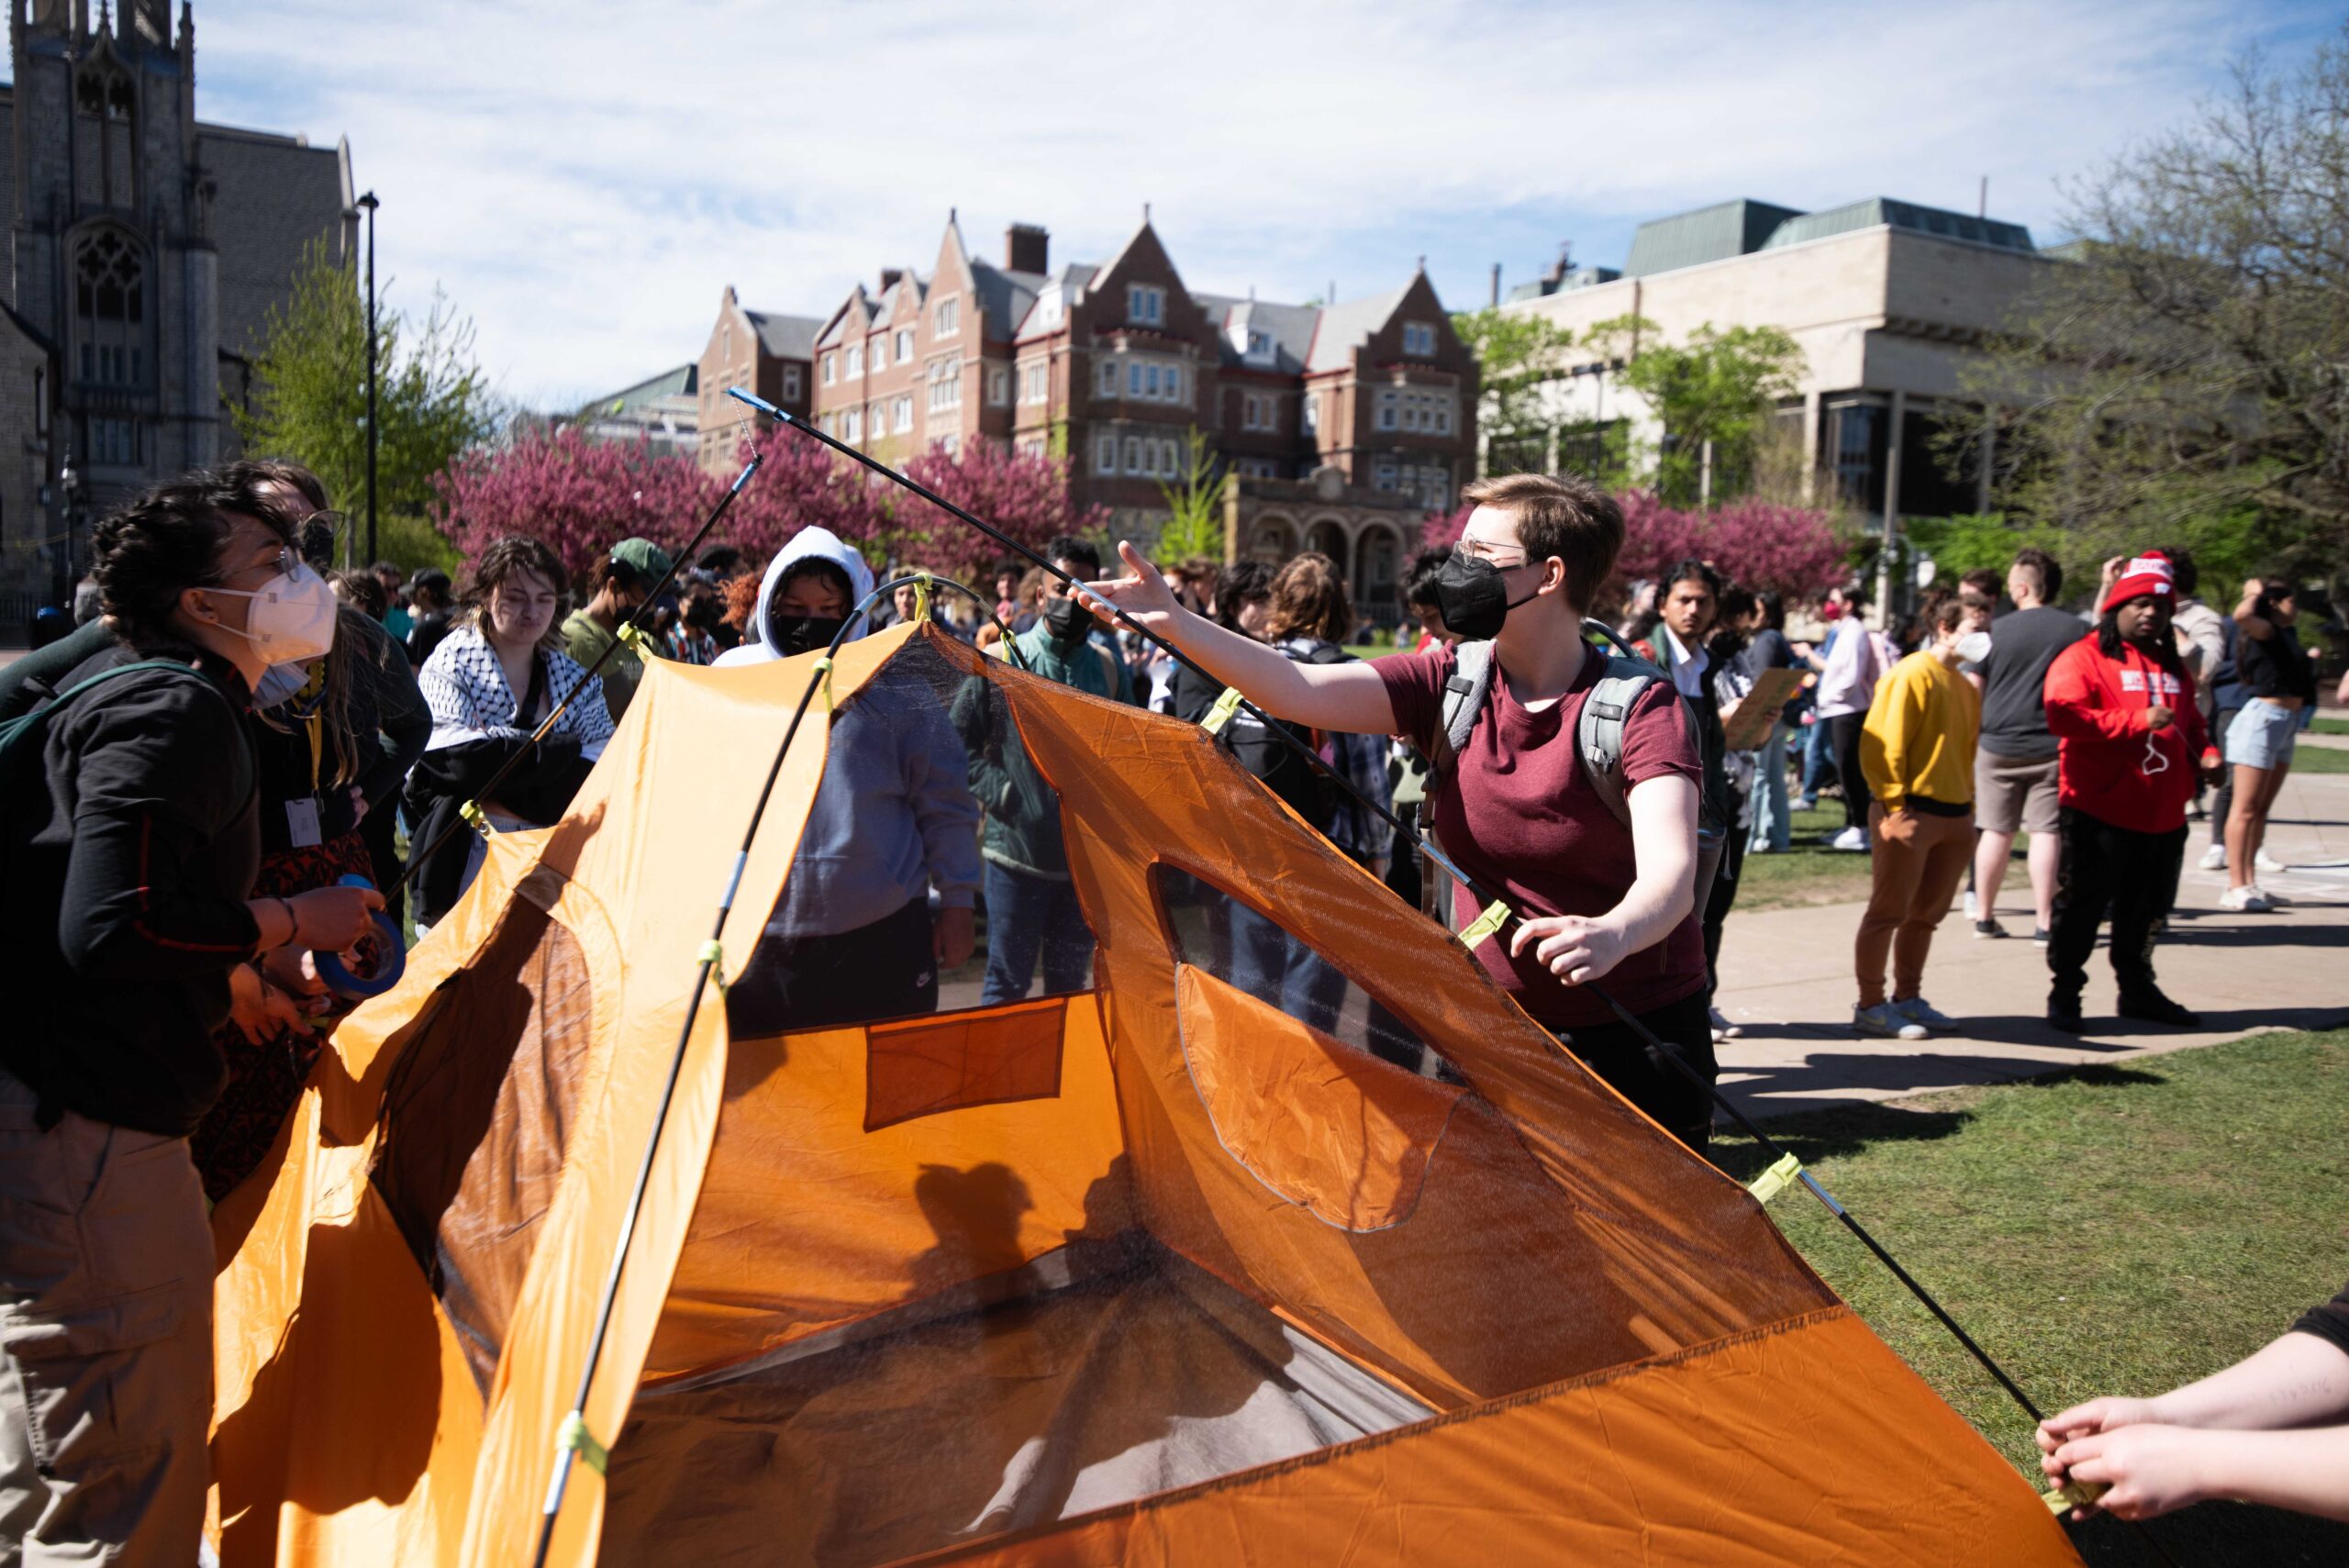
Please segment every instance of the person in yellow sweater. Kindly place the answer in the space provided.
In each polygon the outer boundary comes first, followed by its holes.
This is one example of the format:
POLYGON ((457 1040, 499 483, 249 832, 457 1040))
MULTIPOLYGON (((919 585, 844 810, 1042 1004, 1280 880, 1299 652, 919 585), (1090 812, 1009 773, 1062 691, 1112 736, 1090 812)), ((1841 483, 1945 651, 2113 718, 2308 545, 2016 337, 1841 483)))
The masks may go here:
POLYGON ((1934 613, 1927 644, 1898 663, 1876 687, 1859 744, 1862 770, 1875 800, 1870 816, 1873 883, 1871 898, 1854 943, 1858 990, 1854 1029, 1863 1034, 1918 1040, 1954 1024, 1920 996, 1922 974, 1935 929, 1948 911, 1973 854, 1973 778, 1980 717, 1980 695, 1958 672, 1981 634, 1982 612, 1953 597, 1934 613), (1890 998, 1886 995, 1885 970, 1888 953, 1893 972, 1890 998))

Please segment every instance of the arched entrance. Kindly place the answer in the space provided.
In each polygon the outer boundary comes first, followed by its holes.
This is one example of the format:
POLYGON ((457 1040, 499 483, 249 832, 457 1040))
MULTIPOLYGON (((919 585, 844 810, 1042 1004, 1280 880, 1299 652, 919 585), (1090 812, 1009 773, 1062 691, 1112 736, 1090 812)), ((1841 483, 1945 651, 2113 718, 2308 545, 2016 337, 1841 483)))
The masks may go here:
POLYGON ((1247 528, 1243 557, 1275 566, 1297 552, 1297 532, 1294 522, 1281 514, 1261 514, 1247 528))
POLYGON ((1401 535, 1392 525, 1373 522, 1365 527, 1356 540, 1356 559, 1352 588, 1359 613, 1384 625, 1400 616, 1401 535))
POLYGON ((1351 550, 1344 523, 1340 518, 1326 517, 1312 521, 1307 531, 1305 549, 1322 552, 1330 557, 1341 580, 1350 580, 1351 550))

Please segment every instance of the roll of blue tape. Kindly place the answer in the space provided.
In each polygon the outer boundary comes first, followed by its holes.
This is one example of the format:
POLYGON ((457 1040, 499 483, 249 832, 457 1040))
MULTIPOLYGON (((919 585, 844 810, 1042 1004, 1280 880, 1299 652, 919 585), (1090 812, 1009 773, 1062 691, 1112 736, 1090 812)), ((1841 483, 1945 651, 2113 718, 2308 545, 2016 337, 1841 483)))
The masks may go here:
MULTIPOLYGON (((318 974, 332 992, 349 1000, 362 1000, 385 993, 399 983, 405 969, 405 943, 402 929, 385 914, 379 911, 373 915, 383 955, 375 973, 363 977, 352 973, 339 953, 314 951, 313 961, 318 974)), ((340 885, 373 888, 374 884, 365 877, 351 873, 340 879, 340 885)))

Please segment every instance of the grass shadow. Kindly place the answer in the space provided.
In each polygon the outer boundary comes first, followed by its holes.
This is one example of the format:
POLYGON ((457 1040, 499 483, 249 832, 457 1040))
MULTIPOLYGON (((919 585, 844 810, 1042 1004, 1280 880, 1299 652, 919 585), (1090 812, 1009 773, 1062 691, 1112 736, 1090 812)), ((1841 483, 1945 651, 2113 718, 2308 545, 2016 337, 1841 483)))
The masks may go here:
POLYGON ((2167 1568, 2155 1545, 2176 1564, 2257 1563, 2263 1568, 2331 1568, 2349 1560, 2349 1525, 2268 1507, 2232 1502, 2210 1502, 2150 1521, 2138 1529, 2102 1514, 2078 1524, 2064 1521, 2067 1535, 2089 1568, 2167 1568))

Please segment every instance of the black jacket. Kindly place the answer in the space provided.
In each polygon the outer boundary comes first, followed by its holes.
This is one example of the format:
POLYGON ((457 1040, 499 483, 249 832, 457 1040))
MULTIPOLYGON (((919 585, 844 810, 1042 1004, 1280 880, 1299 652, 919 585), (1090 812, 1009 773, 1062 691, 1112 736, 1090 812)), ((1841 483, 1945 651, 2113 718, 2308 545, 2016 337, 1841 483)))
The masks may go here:
POLYGON ((103 617, 82 625, 63 639, 23 655, 0 670, 0 722, 28 713, 63 689, 63 679, 80 666, 115 647, 115 639, 103 617))
POLYGON ((229 1013, 228 972, 254 955, 260 932, 246 906, 260 860, 255 762, 244 726, 249 693, 240 676, 221 660, 184 650, 137 652, 116 645, 59 681, 61 690, 113 665, 161 656, 190 659, 194 671, 126 674, 72 703, 44 731, 41 783, 6 803, 6 880, 0 891, 0 974, 5 974, 12 1017, 0 1034, 0 1063, 39 1092, 44 1103, 117 1125, 173 1137, 194 1129, 222 1088, 226 1065, 211 1037, 229 1013))
MULTIPOLYGON (((373 814, 393 808, 408 771, 423 754, 432 730, 432 717, 398 642, 377 623, 354 611, 338 622, 338 637, 349 640, 333 657, 352 660, 350 721, 365 759, 356 784, 373 814)), ((264 848, 273 854, 294 848, 285 804, 308 798, 317 800, 320 842, 328 842, 355 829, 360 821, 348 787, 331 784, 331 743, 321 743, 314 778, 309 725, 285 706, 249 719, 260 765, 262 806, 261 819, 264 848)))

